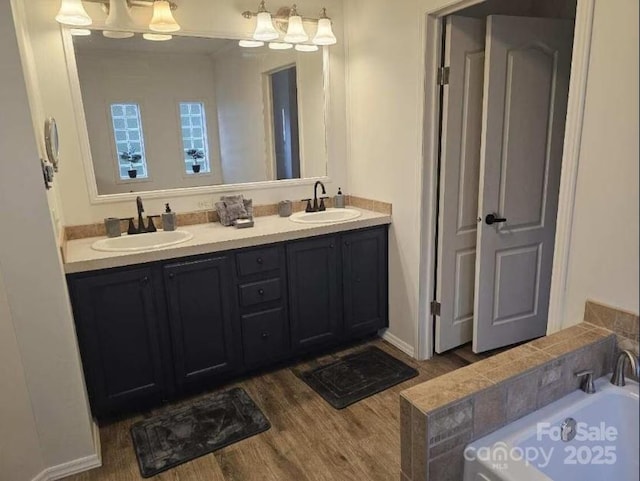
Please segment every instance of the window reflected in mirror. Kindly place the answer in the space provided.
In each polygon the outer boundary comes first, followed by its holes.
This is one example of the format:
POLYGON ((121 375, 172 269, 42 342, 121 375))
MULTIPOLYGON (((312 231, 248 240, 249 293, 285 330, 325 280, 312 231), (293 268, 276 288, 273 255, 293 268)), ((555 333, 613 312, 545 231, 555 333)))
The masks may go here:
POLYGON ((77 71, 91 160, 98 195, 292 179, 327 176, 327 156, 325 114, 325 52, 276 51, 269 49, 242 49, 236 40, 174 36, 171 42, 149 42, 138 35, 124 39, 113 39, 98 35, 72 38, 77 71))

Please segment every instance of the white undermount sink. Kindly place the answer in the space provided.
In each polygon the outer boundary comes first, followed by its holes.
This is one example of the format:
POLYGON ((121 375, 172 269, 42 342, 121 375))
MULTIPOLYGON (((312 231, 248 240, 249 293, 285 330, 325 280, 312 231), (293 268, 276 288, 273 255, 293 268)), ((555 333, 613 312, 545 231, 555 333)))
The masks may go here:
POLYGON ((328 208, 327 210, 319 212, 298 212, 291 215, 289 219, 293 222, 304 224, 335 223, 347 221, 357 218, 361 216, 361 212, 355 209, 343 208, 328 208))
POLYGON ((193 234, 189 232, 181 230, 173 231, 159 231, 151 233, 138 234, 98 240, 91 245, 92 249, 99 251, 114 252, 118 252, 152 250, 179 244, 187 241, 193 238, 193 234))

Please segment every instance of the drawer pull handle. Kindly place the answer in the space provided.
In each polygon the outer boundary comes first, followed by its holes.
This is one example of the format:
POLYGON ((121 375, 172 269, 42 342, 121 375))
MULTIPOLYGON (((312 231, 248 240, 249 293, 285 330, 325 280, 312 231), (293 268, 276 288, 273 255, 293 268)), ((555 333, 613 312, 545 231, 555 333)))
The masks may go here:
POLYGON ((256 260, 257 264, 263 264, 263 260, 262 257, 258 257, 256 260))
POLYGON ((262 294, 263 296, 265 292, 264 289, 261 288, 258 290, 258 294, 262 296, 262 294))
POLYGON ((270 335, 268 332, 264 332, 261 334, 261 338, 263 339, 267 339, 270 335))

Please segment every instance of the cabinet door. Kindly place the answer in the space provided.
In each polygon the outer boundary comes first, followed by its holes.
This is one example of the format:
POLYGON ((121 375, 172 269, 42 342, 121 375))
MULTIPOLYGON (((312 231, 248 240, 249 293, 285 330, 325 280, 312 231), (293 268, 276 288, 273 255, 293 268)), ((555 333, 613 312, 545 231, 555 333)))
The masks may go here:
POLYGON ((170 329, 174 353, 174 365, 177 386, 183 390, 198 389, 228 373, 234 369, 237 349, 234 349, 234 336, 232 330, 232 292, 230 288, 234 283, 228 259, 223 257, 204 260, 167 265, 164 270, 168 307, 170 329))
POLYGON ((87 384, 94 413, 97 417, 107 414, 155 403, 162 400, 165 387, 163 366, 161 354, 161 335, 151 278, 151 269, 144 268, 110 273, 103 273, 73 280, 74 307, 79 340, 87 384))
POLYGON ((343 311, 346 336, 355 336, 363 334, 374 333, 388 324, 387 303, 387 227, 345 234, 342 237, 343 291, 344 304, 343 311))
POLYGON ((300 353, 316 345, 328 344, 339 339, 340 331, 340 310, 338 296, 339 268, 337 250, 337 237, 333 236, 299 241, 287 245, 287 257, 289 273, 288 283, 289 288, 291 333, 293 348, 300 353))

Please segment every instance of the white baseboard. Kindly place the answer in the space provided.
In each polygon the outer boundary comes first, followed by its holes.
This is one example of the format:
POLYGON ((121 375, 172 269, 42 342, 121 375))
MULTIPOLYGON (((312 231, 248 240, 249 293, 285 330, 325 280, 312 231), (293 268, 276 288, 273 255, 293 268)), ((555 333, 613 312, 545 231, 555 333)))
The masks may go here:
POLYGON ((406 354, 412 357, 415 357, 415 351, 414 347, 410 345, 396 336, 390 333, 388 329, 379 331, 379 336, 384 340, 388 342, 406 354))
POLYGON ((85 457, 74 460, 55 466, 49 467, 37 475, 32 481, 53 481, 57 480, 92 469, 99 467, 102 465, 99 431, 97 424, 93 422, 93 434, 95 453, 85 457))

